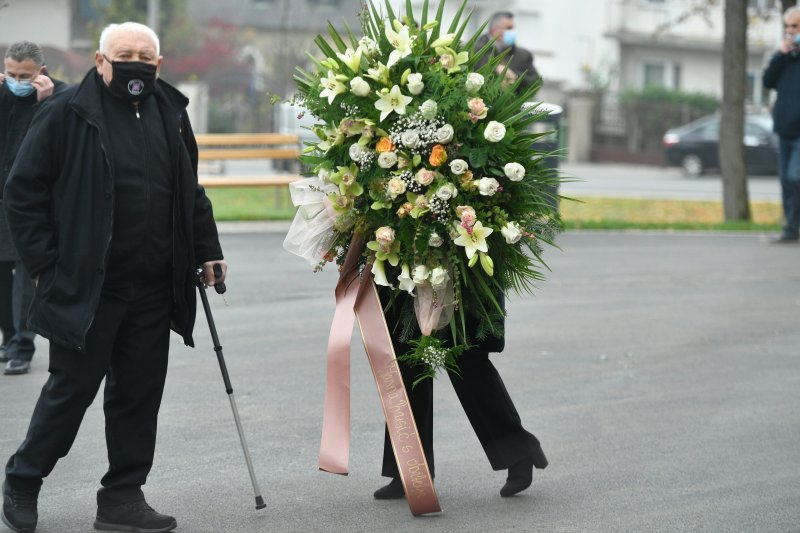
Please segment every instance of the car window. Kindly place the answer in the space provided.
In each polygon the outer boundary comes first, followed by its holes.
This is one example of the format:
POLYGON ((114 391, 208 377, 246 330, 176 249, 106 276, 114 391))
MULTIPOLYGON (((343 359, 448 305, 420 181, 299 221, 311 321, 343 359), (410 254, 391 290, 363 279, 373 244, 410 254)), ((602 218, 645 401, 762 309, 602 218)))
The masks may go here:
POLYGON ((719 135, 719 122, 713 122, 705 125, 700 128, 697 132, 697 138, 701 140, 707 140, 714 141, 718 139, 719 135))
POLYGON ((752 123, 746 122, 745 125, 744 134, 747 136, 751 136, 762 137, 768 135, 768 131, 757 125, 752 123))

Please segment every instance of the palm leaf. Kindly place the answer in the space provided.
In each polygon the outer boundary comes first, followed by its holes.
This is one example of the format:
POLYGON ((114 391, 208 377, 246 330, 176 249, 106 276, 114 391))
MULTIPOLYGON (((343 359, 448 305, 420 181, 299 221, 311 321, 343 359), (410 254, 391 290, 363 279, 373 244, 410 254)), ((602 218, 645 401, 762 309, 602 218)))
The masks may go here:
POLYGON ((432 31, 430 36, 430 40, 433 41, 437 39, 440 35, 440 31, 442 24, 444 7, 445 5, 445 0, 440 0, 435 19, 438 23, 436 27, 432 31))
POLYGON ((327 23, 327 29, 329 34, 338 48, 341 53, 344 53, 348 47, 346 45, 336 29, 329 20, 327 23))
POLYGON ((467 0, 463 0, 461 5, 454 16, 453 21, 452 21, 447 33, 453 33, 455 32, 467 3, 467 0))

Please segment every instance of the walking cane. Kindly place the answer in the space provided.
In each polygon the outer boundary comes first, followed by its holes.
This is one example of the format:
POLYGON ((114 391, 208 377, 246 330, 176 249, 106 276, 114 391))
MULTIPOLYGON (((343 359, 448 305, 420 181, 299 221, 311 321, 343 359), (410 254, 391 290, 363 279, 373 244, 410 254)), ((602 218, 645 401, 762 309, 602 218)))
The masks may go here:
MULTIPOLYGON (((205 291, 205 285, 198 275, 198 286, 202 302, 209 326, 210 331, 225 387, 230 403, 239 437, 243 450, 249 474, 255 495, 256 509, 264 509, 266 505, 261 494, 246 441, 234 396, 231 383, 209 304, 205 291)), ((217 283, 213 286, 218 294, 223 294, 226 290, 225 283, 217 283)), ((223 274, 220 265, 216 263, 213 268, 215 277, 219 277, 223 274)))

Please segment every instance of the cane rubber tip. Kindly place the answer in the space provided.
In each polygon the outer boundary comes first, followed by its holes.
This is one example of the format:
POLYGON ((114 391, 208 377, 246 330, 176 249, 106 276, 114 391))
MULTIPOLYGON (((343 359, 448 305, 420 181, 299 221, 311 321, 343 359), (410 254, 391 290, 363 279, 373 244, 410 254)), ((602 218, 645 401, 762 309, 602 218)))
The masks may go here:
POLYGON ((255 500, 256 504, 256 509, 259 510, 267 507, 262 496, 256 496, 255 500))

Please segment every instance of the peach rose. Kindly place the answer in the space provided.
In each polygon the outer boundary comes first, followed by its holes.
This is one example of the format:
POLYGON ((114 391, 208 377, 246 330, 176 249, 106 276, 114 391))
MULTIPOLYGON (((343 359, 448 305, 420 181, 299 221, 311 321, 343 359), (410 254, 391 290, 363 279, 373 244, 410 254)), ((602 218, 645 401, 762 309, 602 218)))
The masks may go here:
POLYGON ((439 167, 447 161, 447 152, 443 145, 438 144, 433 147, 429 160, 430 164, 435 167, 439 167))
POLYGON ((389 137, 381 137, 376 146, 376 152, 380 153, 387 152, 395 150, 395 146, 389 137))

